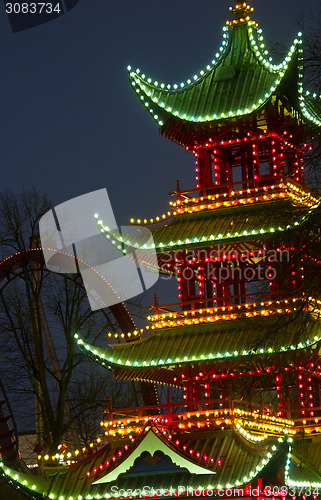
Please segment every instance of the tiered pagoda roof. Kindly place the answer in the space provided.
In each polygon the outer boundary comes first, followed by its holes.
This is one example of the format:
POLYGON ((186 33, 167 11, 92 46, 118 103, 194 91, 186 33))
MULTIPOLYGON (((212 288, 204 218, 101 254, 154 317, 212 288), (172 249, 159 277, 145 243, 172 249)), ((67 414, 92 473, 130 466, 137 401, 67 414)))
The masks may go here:
MULTIPOLYGON (((236 488, 242 489, 241 497, 251 497, 250 487, 259 487, 261 496, 266 485, 286 484, 289 488, 307 486, 321 487, 321 468, 319 416, 321 411, 312 401, 321 378, 321 364, 319 359, 321 307, 320 297, 309 296, 300 285, 297 289, 288 284, 275 295, 272 285, 263 299, 259 293, 249 300, 244 291, 233 292, 233 301, 222 302, 223 294, 200 296, 193 291, 174 309, 154 304, 155 313, 149 319, 151 325, 140 334, 131 330, 131 322, 127 319, 121 335, 105 349, 90 345, 76 332, 75 337, 80 349, 120 378, 178 387, 186 391, 183 402, 172 404, 168 393, 167 403, 134 408, 113 410, 111 404, 101 425, 106 431, 98 446, 79 456, 71 456, 59 466, 55 466, 54 457, 41 458, 44 477, 29 476, 0 464, 0 478, 18 494, 31 499, 72 500, 119 497, 145 497, 144 486, 148 485, 152 497, 177 497, 180 485, 190 488, 184 494, 191 497, 199 489, 206 491, 236 488), (268 378, 267 392, 273 392, 276 400, 270 403, 258 386, 260 403, 240 397, 236 387, 238 377, 268 378), (297 390, 300 407, 292 409, 289 393, 297 390), (226 381, 235 387, 223 394, 220 383, 226 381), (281 374, 291 377, 291 387, 281 380, 281 374)), ((242 245, 261 249, 278 234, 286 234, 294 229, 305 230, 307 220, 319 218, 320 200, 303 187, 300 159, 308 148, 300 135, 306 124, 321 126, 321 104, 318 96, 304 92, 302 81, 302 41, 300 32, 282 63, 274 64, 264 46, 261 32, 251 17, 252 9, 245 3, 236 3, 233 20, 223 30, 223 42, 211 64, 185 82, 169 85, 153 81, 138 70, 128 72, 131 84, 165 136, 189 149, 202 151, 212 175, 216 167, 211 153, 215 147, 246 148, 250 145, 247 162, 226 160, 226 169, 236 166, 243 169, 240 191, 234 189, 232 172, 219 182, 212 178, 190 192, 178 191, 172 214, 148 225, 153 233, 153 242, 149 234, 140 248, 142 235, 124 237, 115 230, 111 230, 97 217, 100 230, 126 253, 125 246, 147 251, 141 253, 143 263, 155 268, 162 262, 162 255, 197 248, 234 247, 237 261, 242 254, 242 245), (254 157, 252 148, 275 140, 283 144, 279 164, 275 153, 254 157), (158 262, 147 261, 149 248, 157 249, 158 262), (299 152, 299 157, 285 166, 284 155, 294 156, 299 152), (270 174, 264 175, 264 162, 268 163, 270 174), (262 158, 262 170, 254 171, 262 158), (292 138, 298 130, 298 141, 292 138)), ((250 256, 259 261, 261 254, 257 251, 250 256)), ((123 312, 118 308, 116 318, 120 318, 123 312)), ((171 269, 176 265, 171 254, 171 269)))
POLYGON ((45 476, 33 476, 13 470, 1 464, 0 469, 1 480, 13 488, 6 489, 8 496, 12 490, 15 499, 26 498, 37 500, 42 498, 79 500, 93 498, 131 497, 136 498, 144 497, 146 493, 152 497, 177 497, 178 489, 184 487, 187 494, 201 490, 207 492, 235 488, 243 490, 240 496, 251 496, 250 489, 258 477, 264 479, 260 487, 262 496, 265 485, 271 485, 271 476, 275 481, 280 467, 285 471, 285 483, 289 488, 309 486, 320 487, 320 437, 313 438, 308 457, 304 451, 302 442, 294 445, 291 438, 285 440, 271 437, 261 442, 253 442, 232 429, 215 432, 196 432, 178 437, 164 436, 156 427, 148 425, 136 441, 126 437, 109 443, 78 459, 72 458, 73 465, 57 467, 43 464, 45 476))
MULTIPOLYGON (((115 375, 127 379, 136 379, 175 385, 174 378, 176 374, 174 368, 188 364, 202 368, 206 365, 230 360, 234 358, 251 360, 256 365, 260 360, 254 358, 281 353, 284 361, 285 353, 304 349, 310 349, 321 340, 320 331, 320 313, 313 308, 310 313, 293 313, 295 306, 292 300, 274 303, 274 312, 272 302, 266 303, 265 309, 254 305, 236 307, 230 312, 228 307, 223 307, 224 311, 215 317, 210 316, 206 308, 200 313, 176 314, 180 325, 169 328, 165 326, 157 328, 145 338, 123 344, 111 344, 109 349, 102 349, 88 344, 78 339, 79 347, 97 362, 105 366, 116 370, 115 375)), ((300 311, 300 299, 296 305, 300 311)), ((167 323, 173 322, 171 317, 167 323)), ((160 314, 159 322, 163 321, 160 314)))
POLYGON ((297 206, 283 201, 272 201, 259 204, 238 204, 237 200, 229 206, 197 213, 181 214, 174 216, 171 222, 154 230, 154 241, 157 251, 172 251, 182 248, 186 248, 186 243, 190 248, 207 246, 211 243, 220 244, 257 239, 269 238, 273 233, 286 231, 302 224, 313 209, 297 206))
POLYGON ((210 133, 211 129, 216 130, 218 124, 242 117, 248 117, 255 112, 264 111, 275 96, 282 96, 288 115, 297 113, 301 120, 306 120, 317 125, 321 125, 321 109, 319 97, 303 90, 302 81, 302 33, 299 33, 284 60, 278 64, 274 64, 263 43, 262 30, 257 29, 257 24, 249 17, 252 9, 244 3, 238 3, 234 9, 235 19, 229 25, 223 28, 223 39, 222 44, 211 63, 185 82, 171 85, 154 81, 137 69, 135 71, 128 67, 130 81, 134 89, 160 127, 160 132, 170 139, 188 148, 192 147, 202 134, 201 131, 210 133))
MULTIPOLYGON (((320 203, 320 199, 292 180, 287 181, 267 187, 259 187, 251 189, 244 189, 230 195, 223 193, 204 196, 188 197, 175 203, 175 211, 164 221, 160 221, 146 226, 153 232, 153 240, 140 234, 126 236, 104 226, 104 220, 98 219, 99 230, 108 238, 112 237, 119 243, 126 241, 127 247, 137 248, 141 250, 155 248, 158 254, 186 248, 194 248, 206 247, 212 244, 228 244, 241 241, 262 240, 272 237, 274 233, 287 231, 305 223, 311 214, 316 213, 320 203)), ((145 257, 148 261, 148 252, 145 257)))
MULTIPOLYGON (((80 335, 74 335, 80 348, 100 364, 113 369, 116 376, 125 379, 150 381, 174 385, 175 368, 190 364, 201 367, 208 363, 228 361, 235 357, 250 359, 269 355, 309 349, 320 341, 320 302, 294 297, 289 290, 288 296, 279 300, 273 298, 259 299, 254 303, 218 307, 210 306, 203 299, 197 306, 178 311, 172 310, 156 314, 151 318, 152 324, 137 341, 132 334, 130 342, 112 343, 105 349, 93 346, 83 341, 80 335)), ((263 190, 238 197, 226 197, 203 200, 189 201, 186 214, 186 203, 177 204, 175 215, 166 223, 152 227, 155 247, 161 259, 163 252, 173 252, 181 249, 207 247, 212 244, 225 245, 231 243, 236 253, 239 243, 264 242, 274 237, 277 232, 281 233, 303 227, 311 216, 319 217, 319 200, 291 181, 263 190)), ((132 239, 131 245, 134 249, 139 240, 132 239)), ((104 228, 103 221, 99 221, 100 227, 104 228)), ((113 237, 118 238, 113 231, 113 237)))
POLYGON ((71 500, 90 498, 108 498, 116 496, 129 496, 116 494, 119 490, 132 491, 131 497, 143 497, 144 486, 148 485, 151 496, 155 496, 151 490, 167 489, 172 485, 172 492, 157 496, 166 496, 175 497, 179 486, 183 485, 191 491, 195 491, 199 489, 214 490, 230 487, 245 488, 271 464, 280 452, 284 454, 283 447, 287 450, 290 443, 280 443, 277 438, 270 438, 262 442, 252 442, 231 429, 215 433, 194 433, 186 436, 180 435, 178 440, 164 435, 155 427, 147 426, 140 437, 133 441, 128 438, 113 441, 79 460, 75 460, 72 466, 64 467, 45 466, 46 477, 29 476, 23 473, 18 473, 2 464, 0 471, 2 478, 27 497, 35 499, 42 498, 52 499, 67 498, 71 500), (194 449, 201 450, 201 455, 194 449))

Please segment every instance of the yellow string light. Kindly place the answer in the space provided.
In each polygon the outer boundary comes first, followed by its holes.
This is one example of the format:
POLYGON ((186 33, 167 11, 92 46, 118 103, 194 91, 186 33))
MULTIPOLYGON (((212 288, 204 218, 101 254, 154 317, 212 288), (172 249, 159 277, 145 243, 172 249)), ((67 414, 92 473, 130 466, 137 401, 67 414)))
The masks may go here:
MULTIPOLYGON (((177 211, 168 212, 167 215, 158 216, 154 219, 136 219, 136 223, 134 218, 129 219, 132 224, 137 224, 156 225, 162 222, 167 222, 175 216, 189 213, 193 213, 208 210, 213 210, 222 207, 233 207, 240 204, 250 204, 262 201, 270 201, 278 198, 282 199, 287 197, 294 200, 299 203, 310 208, 314 208, 319 205, 320 200, 300 186, 297 186, 288 180, 277 185, 265 186, 262 188, 254 188, 236 191, 221 193, 215 195, 201 196, 168 202, 177 211), (238 197, 243 194, 251 195, 242 198, 238 197)), ((180 194, 189 193, 185 191, 180 194)))

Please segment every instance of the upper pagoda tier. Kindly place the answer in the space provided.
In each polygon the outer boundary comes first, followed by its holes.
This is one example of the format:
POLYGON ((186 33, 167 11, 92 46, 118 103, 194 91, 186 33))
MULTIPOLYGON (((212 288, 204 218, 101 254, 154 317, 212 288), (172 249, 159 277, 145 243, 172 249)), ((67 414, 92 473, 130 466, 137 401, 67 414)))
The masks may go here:
POLYGON ((245 118, 261 111, 265 114, 268 104, 274 102, 276 96, 281 98, 284 116, 302 121, 307 120, 318 125, 321 125, 321 115, 317 97, 303 91, 302 80, 302 41, 300 32, 281 64, 274 64, 263 44, 262 32, 250 17, 251 8, 244 3, 238 4, 234 10, 235 19, 223 28, 223 39, 222 44, 211 63, 198 73, 194 75, 185 82, 171 85, 152 80, 138 69, 134 71, 128 67, 131 84, 160 127, 160 132, 170 139, 188 148, 195 146, 201 137, 205 138, 207 134, 214 133, 218 126, 226 124, 226 120, 245 118))

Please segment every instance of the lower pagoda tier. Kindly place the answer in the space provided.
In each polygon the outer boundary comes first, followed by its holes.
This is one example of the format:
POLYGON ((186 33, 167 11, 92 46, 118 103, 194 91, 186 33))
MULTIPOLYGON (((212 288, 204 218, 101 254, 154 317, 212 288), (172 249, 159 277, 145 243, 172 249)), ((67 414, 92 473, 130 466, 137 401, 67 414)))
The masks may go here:
POLYGON ((167 432, 152 423, 147 423, 139 434, 103 439, 99 445, 88 453, 69 458, 69 466, 62 459, 59 467, 50 460, 43 460, 41 464, 44 473, 42 477, 25 474, 11 469, 1 464, 1 488, 5 483, 15 489, 15 499, 23 498, 52 500, 59 499, 78 500, 93 499, 158 497, 163 498, 182 496, 219 496, 226 498, 231 496, 246 497, 257 496, 269 498, 273 495, 296 495, 301 488, 317 488, 321 486, 321 475, 320 435, 309 438, 309 449, 316 451, 307 457, 302 450, 305 448, 306 438, 267 436, 250 432, 240 433, 240 426, 218 431, 205 430, 191 433, 167 432))
POLYGON ((119 344, 111 344, 107 350, 87 344, 75 334, 80 349, 104 366, 115 370, 115 376, 129 380, 142 380, 173 385, 181 385, 181 374, 198 372, 200 370, 211 371, 228 371, 232 363, 246 363, 248 367, 267 364, 269 357, 278 365, 278 359, 290 361, 296 352, 301 351, 301 356, 312 354, 317 351, 320 340, 321 324, 318 300, 285 299, 284 301, 241 305, 228 308, 222 307, 223 311, 207 310, 190 311, 176 315, 172 320, 173 326, 169 328, 165 326, 156 328, 153 332, 141 339, 119 344))

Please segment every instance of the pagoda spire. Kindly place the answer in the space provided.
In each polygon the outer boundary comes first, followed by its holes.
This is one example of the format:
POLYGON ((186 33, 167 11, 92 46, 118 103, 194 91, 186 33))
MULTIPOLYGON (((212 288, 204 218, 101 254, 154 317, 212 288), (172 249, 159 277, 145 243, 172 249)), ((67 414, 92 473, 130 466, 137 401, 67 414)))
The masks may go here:
POLYGON ((245 2, 241 2, 237 0, 234 0, 236 4, 234 8, 229 6, 229 10, 232 11, 235 17, 232 21, 227 21, 226 24, 232 27, 239 24, 246 23, 251 20, 251 14, 254 10, 254 8, 249 5, 245 2))

